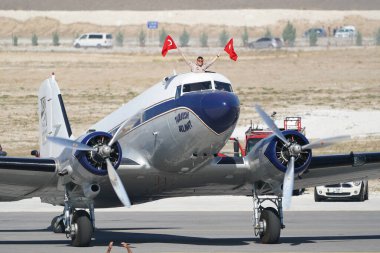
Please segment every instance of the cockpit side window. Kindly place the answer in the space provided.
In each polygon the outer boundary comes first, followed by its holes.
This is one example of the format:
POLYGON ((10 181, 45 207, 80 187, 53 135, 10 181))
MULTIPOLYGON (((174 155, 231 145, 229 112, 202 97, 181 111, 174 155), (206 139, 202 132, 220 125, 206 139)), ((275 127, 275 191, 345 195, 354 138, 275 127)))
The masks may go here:
POLYGON ((214 81, 216 91, 217 90, 225 91, 230 92, 232 92, 232 89, 231 84, 223 82, 218 81, 214 81))
POLYGON ((181 96, 181 92, 182 86, 177 86, 175 97, 175 99, 177 99, 181 96))
POLYGON ((183 87, 183 93, 197 91, 207 90, 211 90, 212 88, 212 86, 211 81, 206 81, 202 82, 198 82, 196 83, 184 84, 183 87))

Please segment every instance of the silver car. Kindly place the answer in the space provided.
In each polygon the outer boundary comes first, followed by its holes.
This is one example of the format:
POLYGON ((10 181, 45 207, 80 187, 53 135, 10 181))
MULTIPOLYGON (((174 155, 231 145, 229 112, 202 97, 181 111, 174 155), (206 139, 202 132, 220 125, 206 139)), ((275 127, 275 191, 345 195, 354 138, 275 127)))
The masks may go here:
POLYGON ((261 49, 266 48, 281 48, 282 46, 282 40, 279 38, 263 37, 253 42, 248 43, 248 47, 251 48, 261 49))
POLYGON ((337 38, 352 38, 356 36, 356 28, 353 26, 344 26, 337 30, 334 36, 337 38))

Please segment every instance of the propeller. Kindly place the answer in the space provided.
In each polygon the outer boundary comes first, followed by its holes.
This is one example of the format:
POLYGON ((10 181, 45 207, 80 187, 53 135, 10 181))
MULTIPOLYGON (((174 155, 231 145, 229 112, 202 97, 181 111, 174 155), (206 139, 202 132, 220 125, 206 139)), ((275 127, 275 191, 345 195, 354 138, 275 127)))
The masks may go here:
POLYGON ((336 144, 338 142, 340 142, 351 139, 351 136, 349 135, 340 135, 342 136, 338 136, 327 138, 317 140, 303 146, 302 145, 302 150, 304 150, 316 148, 321 148, 336 144))
POLYGON ((278 128, 273 121, 259 105, 257 105, 255 106, 256 110, 264 121, 267 126, 272 130, 274 134, 288 146, 291 144, 289 142, 278 128))
POLYGON ((290 208, 291 202, 291 198, 293 194, 294 182, 294 163, 295 159, 294 156, 291 156, 290 158, 290 162, 288 163, 286 172, 284 177, 283 188, 283 198, 288 201, 284 201, 284 208, 286 209, 290 208))
POLYGON ((85 151, 97 151, 96 149, 83 143, 68 139, 54 136, 47 136, 47 140, 54 143, 64 147, 69 148, 74 150, 85 151))
POLYGON ((141 121, 142 117, 143 111, 141 110, 130 118, 124 121, 122 124, 113 136, 113 137, 108 144, 108 146, 112 146, 115 142, 124 136, 130 130, 140 121, 141 121))
POLYGON ((80 151, 88 151, 97 152, 106 161, 109 180, 115 192, 120 200, 124 206, 129 207, 131 206, 131 202, 119 176, 116 171, 110 159, 110 157, 112 150, 112 145, 128 133, 137 123, 141 121, 143 111, 141 110, 133 116, 122 123, 112 138, 108 143, 95 148, 77 141, 72 140, 59 137, 49 136, 46 138, 50 141, 59 145, 72 149, 80 151))
POLYGON ((294 185, 295 158, 303 151, 316 148, 320 148, 329 146, 337 143, 352 138, 348 135, 345 135, 332 137, 328 138, 320 139, 308 144, 302 146, 297 143, 290 143, 281 132, 273 121, 259 105, 255 105, 256 111, 257 111, 266 124, 277 137, 284 143, 290 154, 290 158, 287 165, 287 169, 284 177, 283 186, 283 204, 285 209, 290 208, 291 202, 291 198, 293 193, 294 185))
POLYGON ((131 203, 126 191, 119 176, 116 171, 111 162, 109 158, 106 158, 106 159, 108 174, 110 181, 118 197, 123 204, 124 206, 129 207, 131 206, 131 203))

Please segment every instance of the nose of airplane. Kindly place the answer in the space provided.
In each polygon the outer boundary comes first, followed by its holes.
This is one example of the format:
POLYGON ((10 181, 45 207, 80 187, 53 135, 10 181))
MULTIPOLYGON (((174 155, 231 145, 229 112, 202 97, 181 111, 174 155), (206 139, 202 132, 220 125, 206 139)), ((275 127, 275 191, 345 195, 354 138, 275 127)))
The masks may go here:
POLYGON ((203 112, 203 116, 202 118, 205 123, 217 133, 222 133, 228 129, 237 122, 239 116, 240 110, 240 103, 238 97, 234 93, 230 92, 219 91, 215 91, 204 95, 201 101, 201 107, 203 112))

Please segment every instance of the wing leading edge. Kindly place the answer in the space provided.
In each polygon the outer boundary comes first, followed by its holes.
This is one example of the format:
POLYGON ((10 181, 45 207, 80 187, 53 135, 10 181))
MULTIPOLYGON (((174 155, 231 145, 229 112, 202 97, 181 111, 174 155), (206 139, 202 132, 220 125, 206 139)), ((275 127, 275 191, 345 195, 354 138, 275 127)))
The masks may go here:
POLYGON ((358 180, 380 178, 380 153, 351 153, 349 154, 348 154, 316 156, 312 158, 309 168, 300 176, 295 180, 295 188, 304 188, 322 185, 338 183, 358 180))

